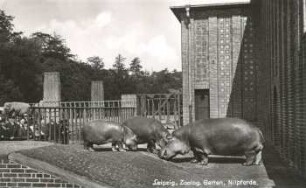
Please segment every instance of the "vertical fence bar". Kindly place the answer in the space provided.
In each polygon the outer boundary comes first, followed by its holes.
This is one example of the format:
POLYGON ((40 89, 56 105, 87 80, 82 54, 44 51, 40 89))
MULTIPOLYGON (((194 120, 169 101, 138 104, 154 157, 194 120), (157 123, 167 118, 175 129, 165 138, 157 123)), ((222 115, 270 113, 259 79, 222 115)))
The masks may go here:
POLYGON ((48 128, 47 132, 48 132, 47 136, 48 138, 47 137, 48 141, 52 140, 51 137, 52 135, 51 136, 52 132, 51 115, 51 110, 49 110, 48 113, 49 125, 48 123, 47 130, 48 128))
POLYGON ((51 113, 51 121, 53 122, 52 127, 53 133, 52 131, 53 135, 53 140, 54 138, 53 142, 56 143, 57 143, 57 131, 56 133, 57 129, 57 125, 56 125, 57 123, 55 119, 55 111, 54 107, 48 107, 48 111, 52 112, 51 113))
MULTIPOLYGON (((43 122, 44 129, 43 130, 46 130, 47 122, 47 112, 45 108, 43 111, 44 115, 43 120, 43 122)), ((44 132, 44 140, 46 141, 47 140, 46 136, 46 132, 44 132)), ((39 130, 40 134, 42 133, 42 127, 41 126, 39 130)))
POLYGON ((38 123, 35 127, 34 131, 35 133, 35 138, 36 136, 37 135, 39 136, 38 138, 35 139, 38 140, 36 139, 40 140, 40 138, 39 138, 40 136, 40 132, 39 134, 37 134, 38 132, 37 130, 39 129, 37 128, 41 126, 42 116, 42 111, 40 108, 40 113, 38 114, 40 114, 38 123))
POLYGON ((69 120, 71 124, 71 138, 72 144, 74 141, 74 128, 73 115, 72 108, 73 107, 69 106, 69 120))
POLYGON ((58 126, 60 126, 58 121, 57 120, 57 113, 56 115, 57 111, 57 108, 55 107, 53 107, 54 124, 55 139, 55 142, 58 143, 60 139, 60 134, 59 136, 60 132, 59 134, 60 127, 58 126))
POLYGON ((178 96, 174 95, 173 106, 173 112, 175 124, 173 125, 175 125, 175 129, 179 128, 178 127, 178 119, 177 115, 178 117, 177 109, 178 111, 177 102, 177 97, 178 96))
POLYGON ((66 136, 68 137, 66 138, 68 143, 70 143, 71 130, 71 126, 70 125, 68 112, 67 108, 64 108, 64 117, 65 123, 69 124, 67 126, 69 127, 66 127, 67 135, 66 136))
POLYGON ((171 116, 170 109, 171 100, 170 97, 167 101, 167 122, 171 121, 170 120, 170 114, 171 116))
POLYGON ((176 101, 178 109, 177 108, 178 114, 178 126, 182 126, 181 117, 182 117, 180 105, 181 105, 181 96, 179 93, 177 96, 177 100, 176 101))
POLYGON ((79 117, 78 114, 79 116, 78 111, 79 111, 78 107, 75 107, 74 110, 74 117, 76 132, 76 136, 75 134, 76 138, 75 143, 78 143, 79 137, 79 122, 78 121, 79 117))

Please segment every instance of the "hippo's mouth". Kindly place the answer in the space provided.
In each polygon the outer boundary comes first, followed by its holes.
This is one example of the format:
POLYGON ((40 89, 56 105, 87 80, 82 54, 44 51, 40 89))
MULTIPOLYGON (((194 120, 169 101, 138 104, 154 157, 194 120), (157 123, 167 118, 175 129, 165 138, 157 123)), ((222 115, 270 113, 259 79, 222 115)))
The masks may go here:
POLYGON ((167 156, 160 156, 160 158, 167 161, 171 161, 176 155, 174 155, 169 157, 167 156))
POLYGON ((128 149, 132 151, 137 151, 138 147, 136 146, 128 146, 128 149))
POLYGON ((172 156, 170 157, 165 159, 165 160, 170 161, 176 156, 172 156))

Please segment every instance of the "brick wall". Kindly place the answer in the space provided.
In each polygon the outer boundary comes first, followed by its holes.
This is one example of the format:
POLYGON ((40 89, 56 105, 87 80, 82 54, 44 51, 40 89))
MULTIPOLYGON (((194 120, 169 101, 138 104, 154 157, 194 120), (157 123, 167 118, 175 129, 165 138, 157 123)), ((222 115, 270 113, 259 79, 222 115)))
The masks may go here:
POLYGON ((182 51, 184 124, 194 120, 194 89, 210 89, 210 118, 229 116, 240 117, 257 123, 262 129, 267 140, 272 142, 284 160, 306 177, 306 64, 306 0, 252 0, 250 5, 227 6, 211 7, 207 6, 190 8, 190 26, 186 28, 186 13, 185 8, 172 9, 175 14, 182 22, 182 51), (189 104, 193 107, 191 111, 191 117, 189 117, 189 104))
POLYGON ((247 6, 243 5, 239 7, 228 7, 220 9, 213 7, 205 9, 200 9, 190 8, 190 18, 186 18, 186 12, 182 11, 180 15, 182 35, 182 58, 183 80, 183 114, 184 124, 186 124, 191 120, 195 119, 195 105, 194 95, 196 89, 209 89, 210 95, 210 118, 225 117, 240 117, 252 121, 256 121, 256 70, 255 72, 256 64, 254 57, 254 40, 253 24, 247 6), (190 112, 190 104, 192 108, 190 112))
POLYGON ((17 163, 6 160, 1 160, 0 163, 0 187, 76 187, 81 187, 75 184, 71 183, 70 183, 52 175, 37 171, 26 166, 21 165, 17 163))
POLYGON ((258 111, 257 116, 265 135, 266 139, 271 141, 282 157, 288 164, 300 171, 302 175, 306 176, 306 144, 305 140, 306 136, 306 121, 305 98, 306 94, 305 90, 306 74, 305 66, 306 60, 305 56, 306 46, 306 42, 303 29, 304 24, 305 0, 282 0, 278 1, 270 0, 254 0, 252 3, 254 13, 253 17, 256 23, 256 38, 258 39, 256 44, 258 64, 258 83, 257 87, 258 111))

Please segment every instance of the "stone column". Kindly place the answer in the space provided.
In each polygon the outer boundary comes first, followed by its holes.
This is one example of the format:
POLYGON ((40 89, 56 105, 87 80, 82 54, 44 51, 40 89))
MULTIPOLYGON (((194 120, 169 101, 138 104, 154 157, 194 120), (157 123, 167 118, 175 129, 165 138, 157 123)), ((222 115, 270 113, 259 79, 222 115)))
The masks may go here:
POLYGON ((103 101, 104 99, 104 90, 103 81, 92 81, 91 84, 91 101, 103 101))
MULTIPOLYGON (((45 72, 44 75, 43 95, 43 99, 40 103, 40 106, 45 107, 58 107, 60 106, 61 96, 61 89, 60 76, 59 72, 45 72)), ((58 109, 54 109, 49 108, 51 109, 45 109, 45 111, 40 112, 43 113, 45 117, 44 121, 45 123, 49 123, 50 118, 51 119, 56 122, 58 122, 59 121, 60 113, 58 109)))
POLYGON ((61 101, 61 89, 60 76, 59 72, 45 72, 44 74, 43 97, 43 101, 44 103, 57 104, 61 101))
POLYGON ((121 120, 123 121, 133 116, 136 116, 137 114, 138 109, 137 108, 137 95, 135 94, 125 94, 121 95, 121 106, 122 108, 120 116, 121 120))

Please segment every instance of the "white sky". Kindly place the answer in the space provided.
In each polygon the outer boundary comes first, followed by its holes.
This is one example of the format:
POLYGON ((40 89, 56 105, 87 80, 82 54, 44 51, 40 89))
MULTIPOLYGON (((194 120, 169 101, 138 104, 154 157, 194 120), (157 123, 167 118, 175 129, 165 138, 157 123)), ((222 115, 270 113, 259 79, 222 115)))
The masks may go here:
POLYGON ((172 5, 180 5, 200 3, 244 2, 250 0, 0 0, 0 9, 5 10, 7 14, 11 15, 15 17, 14 23, 16 31, 23 31, 25 35, 29 35, 34 32, 39 31, 50 33, 55 32, 63 37, 66 41, 67 45, 78 58, 84 61, 91 56, 100 56, 104 61, 106 68, 110 68, 112 65, 116 56, 120 53, 128 59, 125 61, 126 67, 134 57, 139 57, 145 70, 150 71, 158 71, 165 68, 181 70, 181 56, 180 47, 181 43, 180 32, 180 24, 168 7, 172 5))

